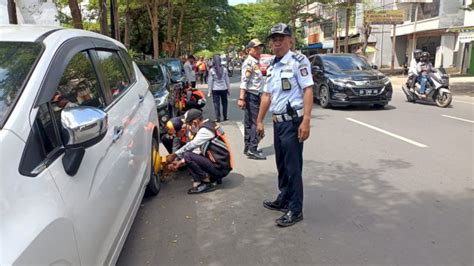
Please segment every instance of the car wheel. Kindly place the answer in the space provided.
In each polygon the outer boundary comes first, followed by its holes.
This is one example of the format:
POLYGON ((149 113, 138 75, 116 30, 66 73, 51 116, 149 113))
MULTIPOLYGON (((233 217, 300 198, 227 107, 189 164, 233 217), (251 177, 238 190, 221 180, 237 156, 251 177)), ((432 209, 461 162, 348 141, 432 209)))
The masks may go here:
POLYGON ((161 188, 161 185, 160 172, 157 168, 157 164, 159 164, 162 162, 160 160, 161 158, 159 154, 159 146, 157 141, 154 137, 152 140, 150 167, 151 167, 150 174, 150 179, 146 189, 146 196, 156 196, 159 192, 161 188))
POLYGON ((319 92, 319 101, 322 108, 328 108, 330 107, 329 98, 329 90, 326 86, 322 85, 319 92))

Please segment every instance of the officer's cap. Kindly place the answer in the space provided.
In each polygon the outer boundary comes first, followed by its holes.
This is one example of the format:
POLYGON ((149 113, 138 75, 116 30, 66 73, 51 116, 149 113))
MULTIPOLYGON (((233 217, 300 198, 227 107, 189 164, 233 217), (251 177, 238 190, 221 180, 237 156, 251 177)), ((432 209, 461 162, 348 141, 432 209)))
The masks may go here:
POLYGON ((248 44, 246 47, 248 49, 253 48, 259 46, 263 46, 263 44, 264 43, 260 42, 260 40, 255 38, 256 39, 252 39, 248 44))
POLYGON ((184 122, 184 123, 188 124, 197 119, 201 119, 202 117, 202 111, 201 111, 197 109, 190 109, 183 115, 182 119, 184 122))
POLYGON ((270 35, 266 38, 268 39, 272 37, 274 35, 279 35, 292 36, 292 32, 291 27, 283 23, 278 23, 272 27, 270 31, 270 35))

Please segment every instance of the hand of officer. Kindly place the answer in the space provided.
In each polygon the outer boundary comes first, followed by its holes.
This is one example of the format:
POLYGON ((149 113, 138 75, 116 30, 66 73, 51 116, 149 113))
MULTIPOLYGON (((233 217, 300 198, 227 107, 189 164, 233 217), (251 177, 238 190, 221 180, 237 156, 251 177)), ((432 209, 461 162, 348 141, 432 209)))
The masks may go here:
POLYGON ((177 156, 175 153, 173 153, 169 155, 166 157, 166 162, 169 164, 175 160, 177 156))
POLYGON ((230 94, 230 89, 227 89, 227 95, 230 96, 231 92, 230 94))
POLYGON ((298 138, 300 143, 304 142, 309 136, 310 132, 310 124, 309 120, 303 120, 303 121, 300 125, 298 131, 298 138))
POLYGON ((257 122, 256 132, 258 136, 263 137, 264 135, 264 127, 263 122, 257 122))
POLYGON ((239 98, 238 103, 239 108, 244 109, 246 105, 245 101, 241 99, 240 100, 239 98))

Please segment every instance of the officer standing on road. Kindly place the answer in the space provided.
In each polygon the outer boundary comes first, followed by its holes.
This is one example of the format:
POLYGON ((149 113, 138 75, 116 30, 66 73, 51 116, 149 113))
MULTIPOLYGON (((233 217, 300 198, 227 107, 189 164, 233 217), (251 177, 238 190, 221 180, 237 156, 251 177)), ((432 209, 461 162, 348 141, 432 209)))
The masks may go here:
POLYGON ((259 140, 256 131, 256 122, 259 110, 261 95, 264 83, 262 74, 259 67, 259 60, 263 44, 257 39, 253 39, 248 43, 247 47, 249 55, 242 65, 242 70, 240 90, 240 96, 238 102, 238 106, 245 111, 244 120, 244 154, 248 156, 249 159, 263 160, 267 158, 257 148, 259 140))
POLYGON ((290 27, 280 22, 272 28, 269 36, 270 46, 275 56, 268 69, 266 82, 264 86, 259 113, 257 120, 257 133, 261 136, 264 132, 263 120, 269 108, 273 114, 274 144, 276 161, 278 173, 278 185, 280 192, 275 201, 264 200, 263 206, 268 209, 287 212, 276 220, 277 225, 283 227, 290 226, 303 219, 303 185, 302 180, 303 156, 303 142, 309 137, 310 131, 311 110, 313 103, 313 94, 312 89, 313 83, 310 63, 306 56, 289 51, 292 46, 292 33, 290 27))

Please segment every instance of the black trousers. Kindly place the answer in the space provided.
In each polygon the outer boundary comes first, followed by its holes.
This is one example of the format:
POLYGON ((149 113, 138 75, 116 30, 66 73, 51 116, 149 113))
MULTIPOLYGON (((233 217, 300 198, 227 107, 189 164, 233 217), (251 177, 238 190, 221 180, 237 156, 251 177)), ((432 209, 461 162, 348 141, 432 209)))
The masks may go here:
POLYGON ((221 116, 220 103, 222 103, 222 105, 223 119, 227 119, 228 98, 227 90, 214 90, 212 91, 214 107, 215 112, 216 120, 221 120, 221 116))
POLYGON ((284 205, 288 204, 289 211, 297 212, 302 211, 303 205, 303 185, 302 178, 303 156, 303 143, 300 143, 298 139, 298 129, 302 121, 302 117, 289 121, 274 123, 274 143, 277 169, 278 171, 278 185, 280 192, 277 198, 278 202, 284 205))
POLYGON ((186 152, 183 154, 183 158, 185 161, 189 171, 192 177, 195 182, 200 182, 208 176, 209 176, 212 183, 228 175, 229 170, 223 169, 218 168, 214 163, 204 156, 190 152, 186 152))
POLYGON ((260 95, 257 95, 247 92, 245 98, 246 103, 244 112, 244 145, 251 151, 256 151, 258 144, 258 140, 256 132, 256 122, 259 110, 260 102, 261 98, 260 95))

